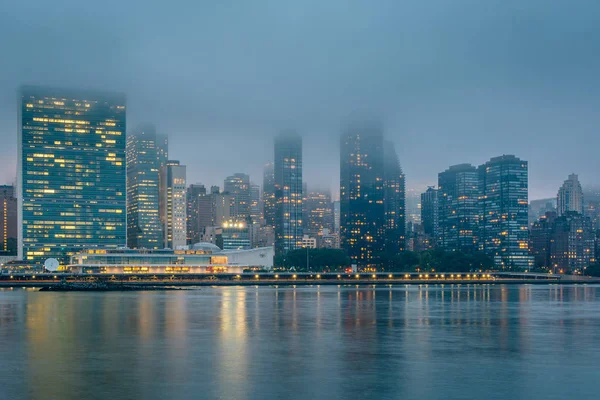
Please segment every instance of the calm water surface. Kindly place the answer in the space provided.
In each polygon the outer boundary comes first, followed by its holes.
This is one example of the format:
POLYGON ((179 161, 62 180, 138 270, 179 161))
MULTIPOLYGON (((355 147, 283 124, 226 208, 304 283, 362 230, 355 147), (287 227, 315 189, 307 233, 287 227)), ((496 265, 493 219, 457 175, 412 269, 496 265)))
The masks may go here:
POLYGON ((589 399, 600 399, 600 286, 464 286, 331 287, 227 287, 175 292, 55 293, 17 289, 0 291, 0 399, 343 399, 589 399))

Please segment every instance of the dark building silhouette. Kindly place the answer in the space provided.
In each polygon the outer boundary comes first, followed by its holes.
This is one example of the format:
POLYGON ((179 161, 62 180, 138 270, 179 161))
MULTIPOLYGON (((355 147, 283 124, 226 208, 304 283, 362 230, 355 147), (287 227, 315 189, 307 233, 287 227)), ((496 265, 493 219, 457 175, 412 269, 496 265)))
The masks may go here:
POLYGON ((582 272, 586 268, 591 264, 595 262, 595 232, 592 228, 592 223, 590 219, 577 212, 571 211, 565 211, 563 215, 555 219, 554 222, 550 240, 550 249, 551 267, 554 273, 566 273, 578 271, 582 272))
POLYGON ((351 126, 342 134, 340 142, 340 239, 342 248, 346 250, 353 263, 357 264, 362 269, 372 269, 380 267, 378 257, 384 250, 386 219, 384 203, 384 168, 383 135, 381 127, 376 125, 351 126))
POLYGON ((302 138, 294 132, 280 134, 275 138, 274 157, 275 196, 276 202, 275 237, 275 251, 280 254, 302 247, 303 228, 302 211, 303 205, 302 200, 303 196, 302 183, 302 138))
POLYGON ((529 240, 529 253, 534 259, 534 266, 537 268, 548 269, 552 269, 551 256, 551 251, 550 247, 552 235, 554 227, 554 222, 557 217, 557 211, 547 211, 544 216, 541 217, 531 225, 529 240))
POLYGON ((384 141, 384 149, 383 153, 384 159, 384 195, 385 229, 385 251, 394 254, 406 250, 406 206, 405 178, 396 152, 393 143, 388 141, 384 141))

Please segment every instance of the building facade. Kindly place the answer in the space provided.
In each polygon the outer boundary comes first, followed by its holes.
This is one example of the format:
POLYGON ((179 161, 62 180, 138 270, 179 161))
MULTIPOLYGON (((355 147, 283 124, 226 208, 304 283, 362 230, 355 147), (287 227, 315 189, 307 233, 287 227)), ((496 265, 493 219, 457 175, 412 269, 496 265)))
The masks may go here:
POLYGON ((584 199, 582 187, 576 174, 571 174, 558 191, 557 198, 557 208, 559 217, 564 215, 569 212, 576 212, 580 214, 584 214, 584 199))
POLYGON ((275 227, 276 213, 276 201, 275 188, 274 163, 268 163, 264 165, 263 184, 263 193, 262 197, 263 201, 263 214, 266 226, 275 227))
POLYGON ((479 167, 480 193, 480 207, 479 240, 480 250, 493 257, 498 267, 525 270, 533 267, 533 260, 528 251, 529 244, 528 213, 529 208, 528 197, 528 163, 512 155, 503 155, 492 159, 479 167))
POLYGON ((306 215, 304 215, 305 226, 304 231, 309 236, 314 237, 324 229, 333 230, 333 214, 331 197, 328 191, 309 191, 305 196, 305 205, 306 215))
POLYGON ((57 258, 63 265, 68 262, 69 256, 83 248, 97 247, 104 248, 118 248, 126 245, 126 97, 121 94, 25 86, 20 89, 20 101, 18 111, 18 166, 17 170, 18 228, 18 256, 26 261, 41 262, 48 258, 57 258))
POLYGON ((250 218, 253 224, 257 224, 261 225, 262 217, 262 210, 260 194, 261 191, 260 186, 253 183, 250 183, 250 193, 249 214, 250 218))
POLYGON ((200 242, 200 238, 202 234, 201 217, 201 210, 200 203, 207 196, 207 192, 205 186, 201 184, 193 184, 188 186, 186 195, 187 211, 186 219, 187 243, 188 245, 200 242))
POLYGON ((186 183, 186 166, 180 165, 179 161, 169 160, 161 167, 160 174, 160 217, 163 228, 163 238, 164 248, 177 249, 186 245, 187 241, 187 207, 186 196, 187 192, 186 183))
POLYGON ((275 252, 281 254, 301 247, 303 234, 302 197, 302 138, 295 133, 282 133, 275 138, 274 155, 274 170, 276 209, 275 230, 275 252))
POLYGON ((479 187, 477 168, 468 163, 452 166, 445 171, 438 174, 438 225, 439 229, 438 246, 447 251, 453 251, 457 250, 470 252, 477 250, 477 231, 479 219, 478 207, 479 187))
POLYGON ((595 262, 595 235, 590 218, 574 211, 565 212, 565 213, 555 219, 550 241, 550 259, 553 272, 558 273, 565 273, 582 272, 590 265, 595 262))
POLYGON ((17 216, 18 204, 13 185, 0 185, 0 253, 3 256, 17 256, 17 236, 18 232, 17 225, 17 216))
POLYGON ((385 225, 385 251, 391 254, 396 254, 402 251, 406 250, 406 202, 405 179, 396 151, 392 142, 384 141, 384 199, 385 225))
POLYGON ((165 145, 166 140, 157 134, 155 126, 150 124, 146 124, 138 127, 127 136, 127 146, 126 150, 127 162, 127 247, 132 248, 146 248, 150 249, 161 248, 163 244, 163 232, 159 212, 159 175, 163 157, 167 151, 166 147, 158 148, 165 145))
POLYGON ((239 173, 235 173, 235 174, 226 178, 224 182, 224 193, 231 195, 231 216, 239 220, 246 220, 250 215, 250 179, 247 174, 239 173))
POLYGON ((383 134, 380 125, 352 126, 342 134, 340 144, 340 239, 342 248, 346 250, 353 263, 363 270, 380 268, 379 255, 384 251, 385 233, 384 183, 383 146, 383 134))
POLYGON ((439 210, 438 191, 436 188, 430 186, 425 192, 421 194, 421 217, 423 234, 428 238, 429 242, 428 244, 432 247, 436 246, 439 233, 439 221, 438 214, 439 210))

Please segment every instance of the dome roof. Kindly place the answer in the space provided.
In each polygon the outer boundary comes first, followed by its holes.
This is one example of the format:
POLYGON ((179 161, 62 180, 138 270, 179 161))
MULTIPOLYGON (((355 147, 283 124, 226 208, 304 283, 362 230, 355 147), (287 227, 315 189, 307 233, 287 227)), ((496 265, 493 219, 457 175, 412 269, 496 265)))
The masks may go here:
POLYGON ((213 253, 217 253, 222 251, 219 247, 211 243, 207 242, 200 242, 192 245, 191 248, 193 250, 199 250, 210 251, 213 253))

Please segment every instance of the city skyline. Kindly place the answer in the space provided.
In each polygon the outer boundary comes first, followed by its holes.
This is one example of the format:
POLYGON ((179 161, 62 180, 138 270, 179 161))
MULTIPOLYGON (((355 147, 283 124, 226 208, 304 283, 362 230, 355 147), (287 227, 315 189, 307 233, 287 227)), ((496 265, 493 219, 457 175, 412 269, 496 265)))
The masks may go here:
POLYGON ((171 149, 188 167, 188 181, 212 186, 224 179, 217 166, 221 157, 228 154, 231 172, 240 171, 259 178, 264 162, 270 161, 268 145, 279 131, 292 128, 304 137, 306 181, 338 192, 338 165, 329 155, 338 153, 337 137, 346 118, 358 112, 381 118, 388 138, 395 144, 409 188, 421 191, 436 182, 436 172, 467 160, 476 166, 500 154, 517 154, 530 162, 530 199, 553 197, 565 174, 576 171, 584 187, 593 184, 599 164, 593 150, 600 145, 597 134, 600 79, 597 74, 600 58, 589 49, 598 48, 597 20, 600 4, 587 2, 579 7, 566 7, 537 0, 529 7, 498 3, 474 7, 464 0, 449 2, 434 0, 425 8, 419 1, 389 2, 374 8, 371 4, 331 2, 288 5, 267 3, 260 0, 243 6, 238 15, 221 3, 208 8, 206 2, 183 2, 190 11, 184 16, 167 4, 140 8, 129 2, 118 2, 119 15, 112 15, 110 4, 86 4, 83 10, 60 0, 51 4, 34 0, 25 4, 10 1, 0 14, 0 35, 12 39, 1 44, 4 57, 12 62, 0 65, 0 139, 5 143, 0 152, 7 165, 0 175, 0 183, 11 184, 16 174, 16 125, 14 117, 16 85, 30 83, 61 87, 99 88, 128 94, 128 121, 131 126, 150 120, 171 137, 171 149), (165 29, 151 30, 141 21, 155 21, 165 29), (310 29, 296 18, 297 14, 311 19, 310 29), (111 20, 118 30, 100 21, 111 20), (177 20, 177 29, 168 29, 177 20), (51 27, 52 35, 43 33, 51 27))

